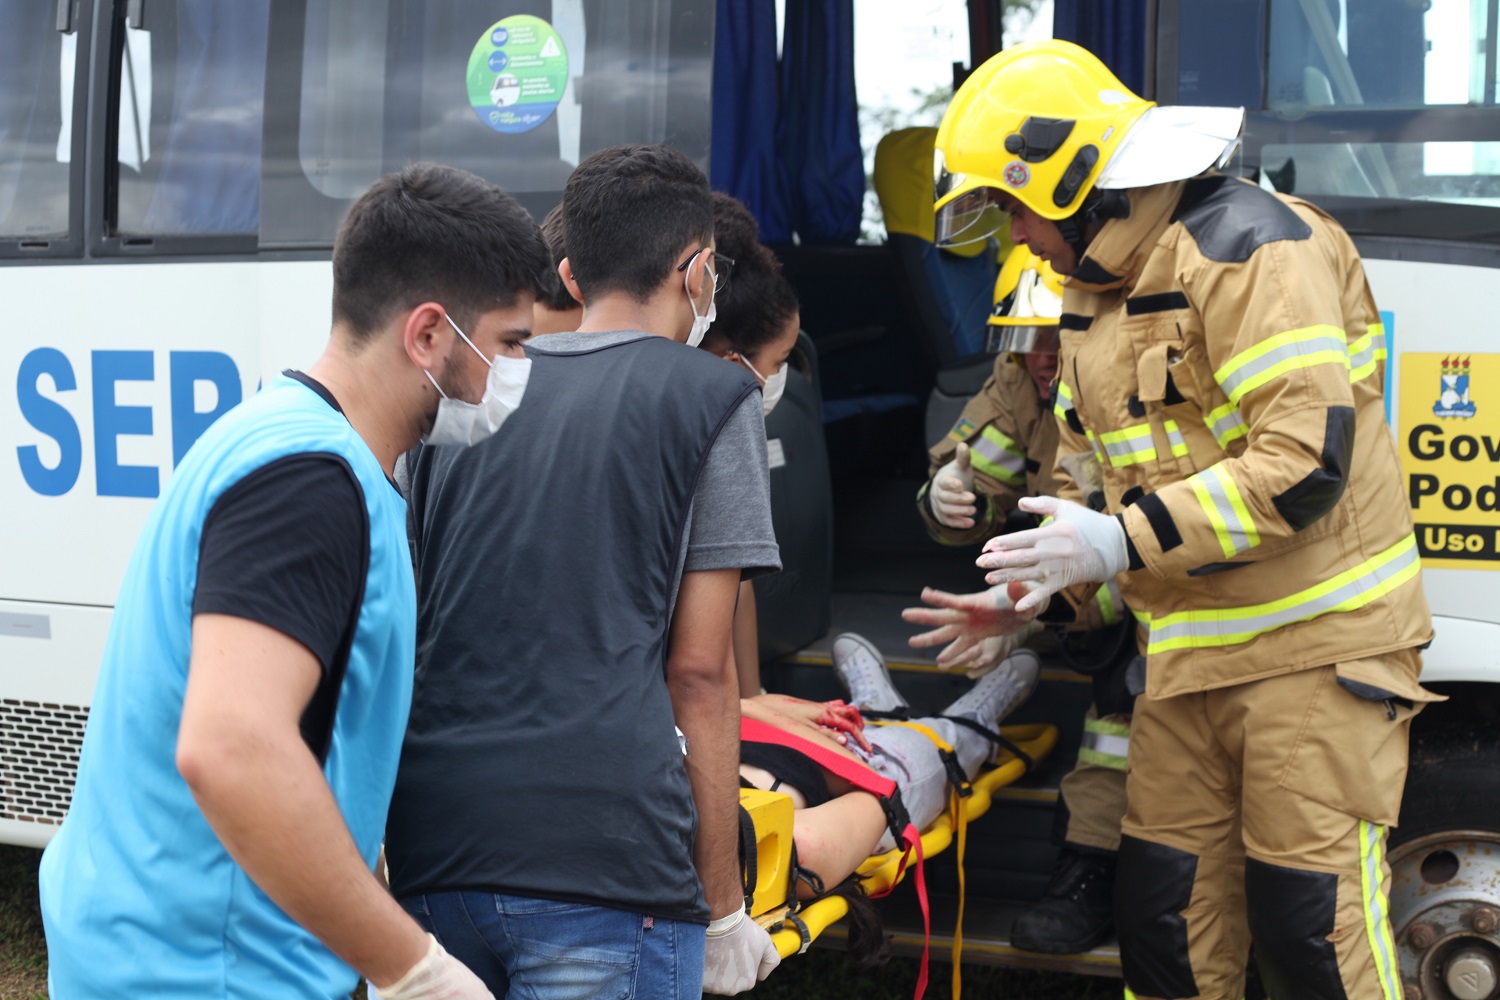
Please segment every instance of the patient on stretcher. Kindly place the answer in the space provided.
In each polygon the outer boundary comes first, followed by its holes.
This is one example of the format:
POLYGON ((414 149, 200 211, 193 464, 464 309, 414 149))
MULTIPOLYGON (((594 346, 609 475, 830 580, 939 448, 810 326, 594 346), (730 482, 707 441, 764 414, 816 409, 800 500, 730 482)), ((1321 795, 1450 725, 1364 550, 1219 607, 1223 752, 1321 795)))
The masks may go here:
MULTIPOLYGON (((835 668, 849 693, 849 703, 817 703, 775 694, 741 700, 741 714, 856 760, 896 784, 911 821, 922 830, 947 808, 951 785, 937 746, 919 730, 902 726, 865 725, 860 710, 884 715, 901 713, 909 706, 893 686, 881 654, 862 638, 848 633, 835 640, 835 668)), ((893 849, 895 843, 879 801, 792 748, 745 739, 741 744, 741 784, 788 794, 795 806, 794 838, 799 867, 814 873, 829 888, 847 879, 868 857, 893 849)), ((980 731, 996 731, 1000 721, 1032 694, 1041 668, 1036 653, 1023 649, 1011 655, 938 716, 911 719, 951 745, 966 776, 972 779, 986 760, 992 759, 998 746, 980 731)), ((816 893, 804 883, 798 893, 804 899, 816 893)))

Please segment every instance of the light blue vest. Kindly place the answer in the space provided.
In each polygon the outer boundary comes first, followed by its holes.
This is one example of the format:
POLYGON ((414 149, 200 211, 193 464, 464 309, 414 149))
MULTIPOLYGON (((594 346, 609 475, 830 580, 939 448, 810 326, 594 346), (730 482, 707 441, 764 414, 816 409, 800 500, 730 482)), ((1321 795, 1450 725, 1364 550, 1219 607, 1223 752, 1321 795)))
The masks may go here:
POLYGON ((154 507, 138 541, 116 605, 90 713, 71 810, 43 858, 39 885, 49 953, 49 989, 54 1000, 88 997, 295 998, 344 997, 356 986, 357 974, 279 909, 229 856, 199 810, 174 761, 189 659, 191 614, 202 525, 218 496, 249 473, 283 456, 308 452, 332 452, 347 461, 362 488, 370 522, 370 564, 324 772, 361 854, 373 868, 379 850, 411 696, 414 653, 415 591, 405 527, 405 504, 348 421, 306 386, 280 375, 268 387, 217 421, 191 449, 154 507))

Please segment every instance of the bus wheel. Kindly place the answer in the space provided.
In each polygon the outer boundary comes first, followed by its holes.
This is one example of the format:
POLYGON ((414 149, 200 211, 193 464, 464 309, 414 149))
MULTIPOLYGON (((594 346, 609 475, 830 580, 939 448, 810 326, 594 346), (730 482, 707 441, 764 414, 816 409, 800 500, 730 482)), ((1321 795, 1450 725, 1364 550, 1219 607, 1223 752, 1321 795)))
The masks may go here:
POLYGON ((1405 1000, 1486 1000, 1500 995, 1500 743, 1494 727, 1473 723, 1455 731, 1415 733, 1400 826, 1391 833, 1388 859, 1391 869, 1391 922, 1400 963, 1405 1000))

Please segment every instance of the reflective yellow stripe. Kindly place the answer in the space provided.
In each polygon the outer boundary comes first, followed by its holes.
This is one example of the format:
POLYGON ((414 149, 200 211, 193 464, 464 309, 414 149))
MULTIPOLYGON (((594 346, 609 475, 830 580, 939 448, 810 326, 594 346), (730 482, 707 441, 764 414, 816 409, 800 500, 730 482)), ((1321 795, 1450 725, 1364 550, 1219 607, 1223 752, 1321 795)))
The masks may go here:
POLYGON ((1026 486, 1025 466, 1026 454, 1022 447, 992 425, 986 425, 979 438, 970 442, 970 452, 972 465, 975 470, 1013 487, 1022 488, 1026 486))
POLYGON ((1204 419, 1205 424, 1214 435, 1221 448, 1227 449, 1229 443, 1248 434, 1249 428, 1240 415, 1236 403, 1227 403, 1209 412, 1204 419))
POLYGON ((1057 418, 1066 422, 1068 413, 1075 408, 1071 391, 1065 382, 1059 380, 1056 384, 1056 390, 1053 411, 1057 418))
POLYGON ((1293 623, 1304 621, 1329 613, 1351 611, 1369 604, 1417 576, 1421 569, 1414 534, 1409 536, 1372 558, 1332 578, 1281 599, 1247 607, 1178 612, 1149 619, 1148 655, 1184 648, 1220 647, 1238 644, 1293 623))
POLYGON ((1127 769, 1130 731, 1127 725, 1098 719, 1086 719, 1078 759, 1082 762, 1122 771, 1127 769))
POLYGON ((1171 453, 1175 457, 1181 457, 1188 454, 1188 446, 1178 424, 1172 420, 1165 420, 1164 426, 1171 453))
POLYGON ((1360 819, 1359 826, 1362 898, 1367 933, 1384 996, 1388 1000, 1399 1000, 1404 994, 1397 975, 1396 951, 1389 924, 1388 903, 1383 887, 1382 849, 1384 832, 1381 826, 1360 819))
POLYGON ((1099 438, 1109 464, 1115 468, 1156 460, 1157 454, 1153 441, 1150 424, 1139 424, 1116 430, 1102 433, 1099 438))
POLYGON ((1226 558, 1230 558, 1259 544, 1260 540, 1252 515, 1244 501, 1232 476, 1223 470, 1221 463, 1193 476, 1188 480, 1213 528, 1226 558))
POLYGON ((1120 609, 1124 604, 1115 582, 1111 579, 1099 587, 1095 595, 1095 601, 1100 610, 1102 621, 1106 624, 1113 624, 1120 620, 1120 609))
POLYGON ((1341 328, 1325 324, 1278 333, 1237 355, 1215 372, 1215 378, 1231 402, 1236 403, 1247 393, 1290 370, 1332 363, 1350 367, 1346 333, 1341 328))
POLYGON ((1380 362, 1385 361, 1387 357, 1387 351, 1384 326, 1380 323, 1368 324, 1366 335, 1354 342, 1349 348, 1350 364, 1351 368, 1350 377, 1351 384, 1366 378, 1376 370, 1380 362))

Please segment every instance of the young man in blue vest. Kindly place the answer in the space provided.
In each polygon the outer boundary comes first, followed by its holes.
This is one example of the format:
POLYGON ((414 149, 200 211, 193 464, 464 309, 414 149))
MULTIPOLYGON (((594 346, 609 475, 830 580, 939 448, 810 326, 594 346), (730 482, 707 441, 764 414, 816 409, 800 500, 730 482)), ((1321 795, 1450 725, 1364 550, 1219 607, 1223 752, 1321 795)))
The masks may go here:
POLYGON ((391 1000, 491 998, 489 991, 396 904, 373 875, 409 705, 415 628, 414 586, 403 503, 389 477, 397 457, 421 438, 472 442, 495 430, 519 399, 529 367, 520 350, 550 262, 536 226, 515 201, 493 184, 453 168, 421 163, 378 181, 351 209, 334 246, 333 332, 323 355, 307 372, 287 371, 211 427, 180 464, 142 531, 118 599, 91 710, 71 812, 42 860, 41 891, 53 997, 346 998, 362 974, 391 1000))
POLYGON ((592 154, 573 173, 562 197, 568 256, 558 268, 585 304, 578 332, 541 337, 526 345, 534 370, 527 402, 501 436, 467 451, 425 448, 409 460, 413 529, 418 561, 419 629, 416 691, 386 837, 392 888, 401 902, 500 996, 689 998, 748 990, 779 961, 768 935, 744 914, 738 859, 738 688, 729 643, 740 580, 780 567, 770 516, 767 457, 759 384, 748 371, 694 348, 713 316, 713 297, 732 263, 715 255, 710 187, 693 162, 666 146, 624 146, 592 154))

